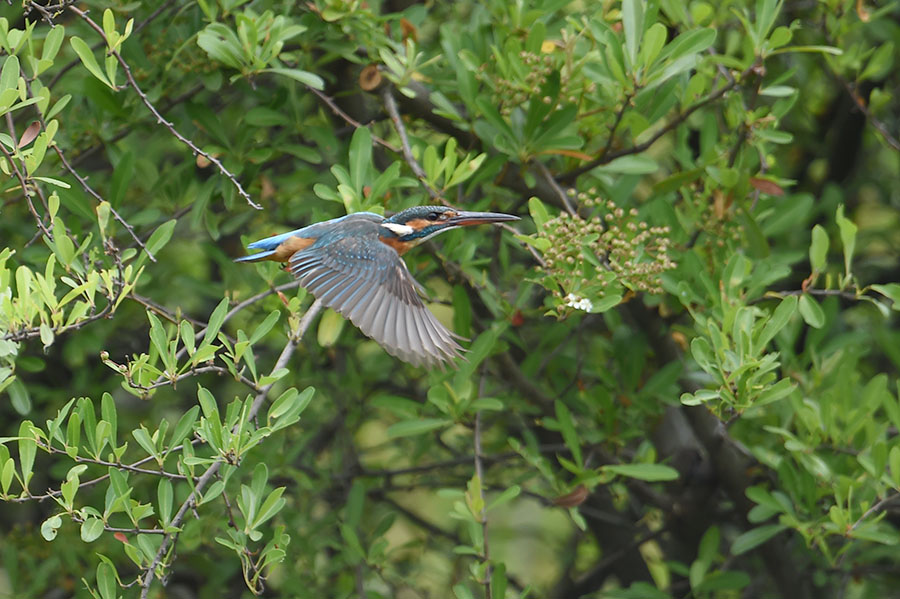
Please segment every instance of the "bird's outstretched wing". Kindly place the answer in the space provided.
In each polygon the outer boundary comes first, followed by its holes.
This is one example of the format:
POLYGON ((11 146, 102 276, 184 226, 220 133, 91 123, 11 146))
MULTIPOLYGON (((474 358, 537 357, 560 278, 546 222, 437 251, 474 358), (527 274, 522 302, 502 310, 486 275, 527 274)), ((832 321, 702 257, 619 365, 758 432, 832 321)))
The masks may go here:
POLYGON ((325 235, 309 248, 297 252, 290 258, 289 267, 302 286, 328 306, 350 320, 365 334, 380 344, 391 354, 415 365, 431 366, 450 361, 461 354, 461 348, 454 339, 455 335, 445 328, 425 306, 416 292, 417 284, 396 251, 378 240, 379 226, 371 221, 351 224, 357 230, 325 235))

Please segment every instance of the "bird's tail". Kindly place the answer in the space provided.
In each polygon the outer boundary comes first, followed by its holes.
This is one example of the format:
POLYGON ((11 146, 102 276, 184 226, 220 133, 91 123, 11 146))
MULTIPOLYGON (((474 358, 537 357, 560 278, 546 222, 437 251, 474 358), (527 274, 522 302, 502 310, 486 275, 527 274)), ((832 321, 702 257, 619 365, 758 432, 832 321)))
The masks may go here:
POLYGON ((236 262, 255 262, 259 261, 264 260, 274 254, 276 250, 272 248, 272 250, 265 251, 241 257, 234 260, 236 262))

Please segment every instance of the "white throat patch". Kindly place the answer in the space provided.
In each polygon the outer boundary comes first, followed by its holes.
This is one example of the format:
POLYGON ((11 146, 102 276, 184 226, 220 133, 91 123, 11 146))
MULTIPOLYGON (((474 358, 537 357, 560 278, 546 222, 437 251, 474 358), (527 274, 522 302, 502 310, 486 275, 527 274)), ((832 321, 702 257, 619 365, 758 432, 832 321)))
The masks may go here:
POLYGON ((385 222, 380 225, 386 228, 400 237, 408 235, 414 232, 413 227, 407 225, 387 222, 385 222))

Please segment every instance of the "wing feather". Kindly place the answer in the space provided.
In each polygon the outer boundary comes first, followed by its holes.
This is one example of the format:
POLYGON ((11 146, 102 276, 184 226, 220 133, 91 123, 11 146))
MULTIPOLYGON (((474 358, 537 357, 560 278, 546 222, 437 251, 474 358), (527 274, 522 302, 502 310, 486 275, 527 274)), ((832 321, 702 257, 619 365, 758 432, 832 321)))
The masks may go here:
POLYGON ((430 366, 450 361, 459 356, 462 349, 454 339, 455 335, 446 329, 425 306, 417 292, 421 288, 413 278, 403 261, 394 249, 378 240, 380 229, 378 223, 371 219, 352 220, 348 217, 339 230, 323 233, 313 245, 294 254, 289 261, 290 271, 308 291, 355 324, 365 334, 379 343, 391 354, 412 364, 430 366))

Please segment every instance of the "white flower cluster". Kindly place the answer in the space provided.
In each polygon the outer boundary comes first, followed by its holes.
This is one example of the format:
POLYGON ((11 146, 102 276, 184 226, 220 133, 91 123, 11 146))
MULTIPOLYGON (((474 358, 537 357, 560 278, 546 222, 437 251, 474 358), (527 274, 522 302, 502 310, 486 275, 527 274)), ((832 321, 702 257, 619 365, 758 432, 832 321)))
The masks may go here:
POLYGON ((570 292, 566 297, 566 305, 573 308, 587 312, 593 311, 593 304, 588 298, 580 298, 570 292))

